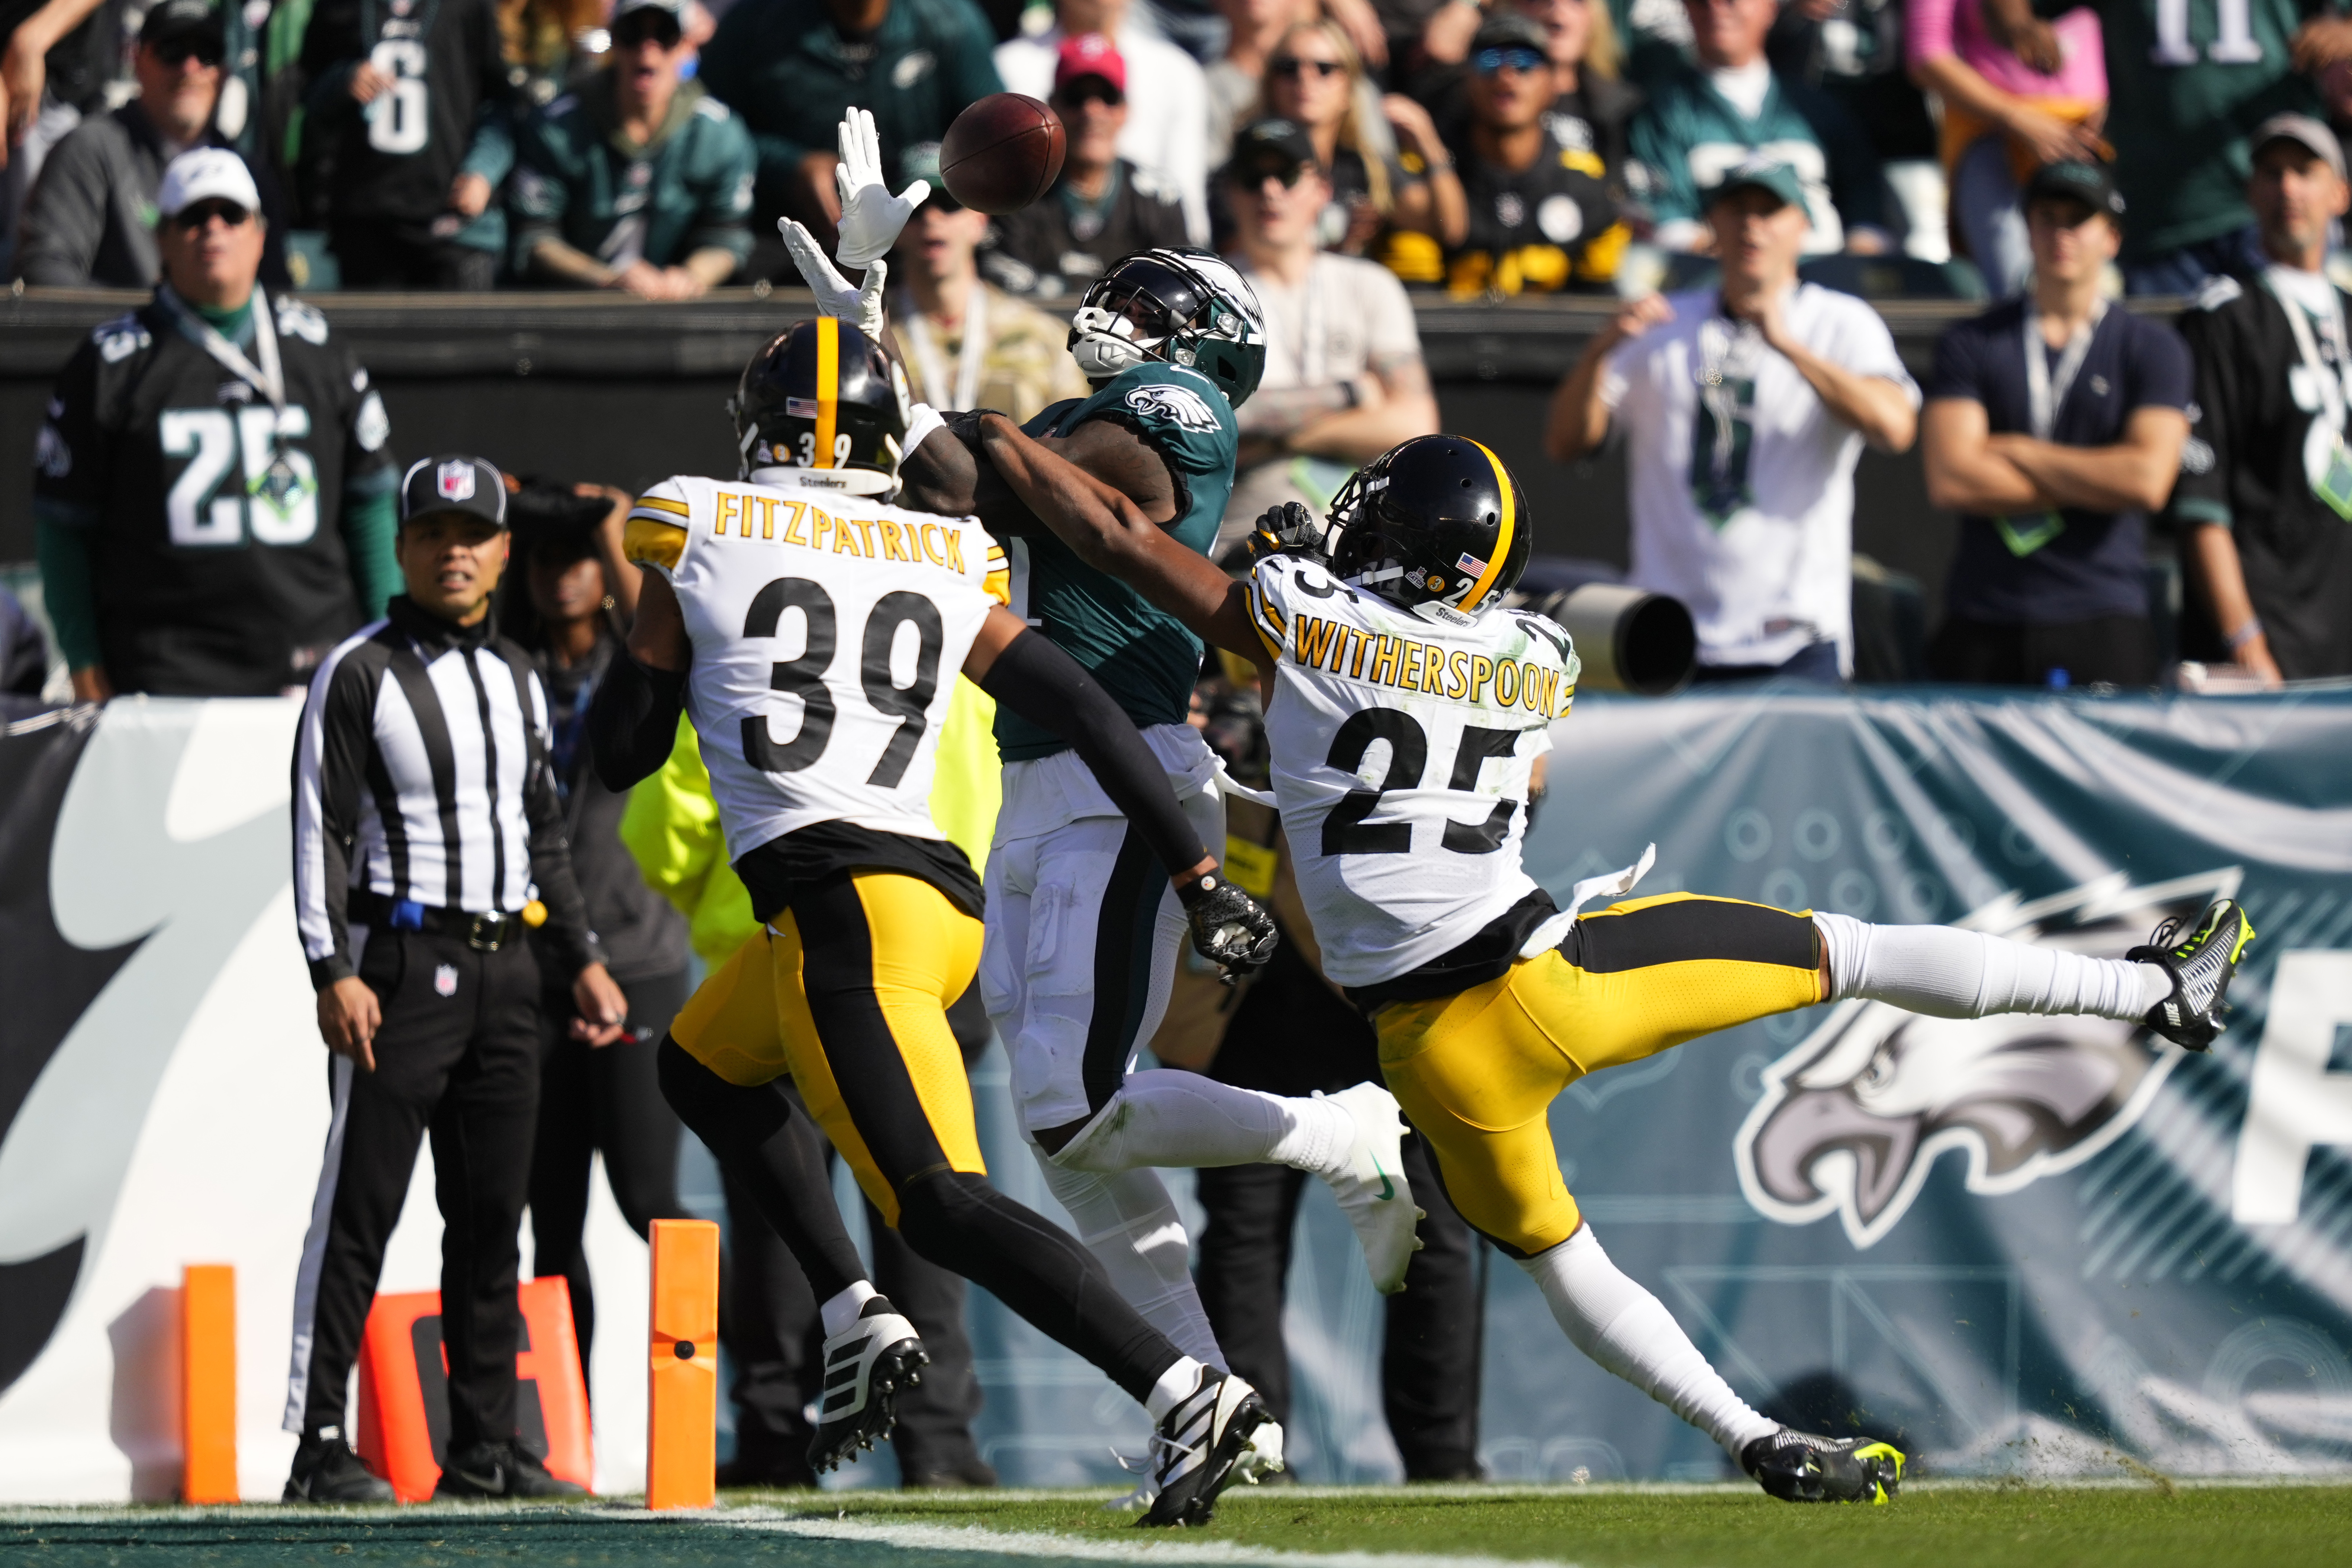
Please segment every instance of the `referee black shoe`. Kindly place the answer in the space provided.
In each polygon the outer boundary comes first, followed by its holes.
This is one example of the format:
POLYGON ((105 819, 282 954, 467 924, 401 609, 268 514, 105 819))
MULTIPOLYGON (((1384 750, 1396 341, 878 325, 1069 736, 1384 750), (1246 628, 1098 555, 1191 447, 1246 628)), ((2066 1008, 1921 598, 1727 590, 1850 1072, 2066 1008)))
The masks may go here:
POLYGON ((2180 920, 2167 920, 2152 933, 2149 944, 2128 950, 2126 961, 2153 963, 2166 970, 2173 979, 2173 993, 2146 1015, 2147 1025, 2159 1036, 2189 1050, 2206 1052, 2225 1026, 2227 991, 2243 952, 2256 934, 2236 900, 2224 899, 2208 905, 2183 936, 2180 920))
POLYGON ((1197 1388, 1170 1410, 1154 1430, 1150 1481, 1155 1494, 1139 1525, 1159 1527, 1201 1525, 1211 1521, 1218 1496, 1238 1475, 1239 1463, 1251 1450, 1251 1436, 1271 1419, 1259 1395, 1248 1383, 1228 1373, 1204 1368, 1197 1388))
POLYGON ((435 1500, 546 1500, 583 1498, 588 1494, 583 1487, 551 1475, 538 1458, 516 1441, 480 1443, 447 1454, 434 1493, 435 1500))
POLYGON ((386 1504, 397 1500, 392 1486, 368 1470, 336 1428, 329 1428, 322 1434, 305 1436, 299 1447, 282 1494, 282 1501, 335 1504, 386 1504))
POLYGON ((1864 1502, 1885 1505, 1897 1489, 1906 1456, 1887 1443, 1865 1438, 1834 1439, 1784 1427, 1747 1443, 1739 1454, 1742 1467, 1770 1496, 1793 1502, 1864 1502))
POLYGON ((856 1458, 857 1449, 868 1450, 891 1433, 896 1424, 895 1397, 899 1389, 919 1385, 920 1368, 929 1362, 911 1322, 897 1312, 887 1298, 877 1295, 865 1301, 859 1317, 845 1332, 826 1338, 823 1347, 823 1377, 818 1420, 807 1458, 812 1469, 821 1474, 856 1458))

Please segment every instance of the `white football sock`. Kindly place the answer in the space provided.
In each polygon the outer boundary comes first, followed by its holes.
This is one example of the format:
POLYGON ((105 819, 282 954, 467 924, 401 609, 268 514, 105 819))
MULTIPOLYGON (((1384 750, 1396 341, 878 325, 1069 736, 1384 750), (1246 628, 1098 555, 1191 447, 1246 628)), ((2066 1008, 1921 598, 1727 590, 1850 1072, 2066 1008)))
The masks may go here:
POLYGON ((1587 1224, 1564 1242, 1518 1264, 1538 1285, 1551 1310, 1571 1342, 1598 1364, 1645 1392, 1724 1446, 1737 1461, 1744 1444, 1778 1430, 1780 1425, 1748 1407, 1724 1381, 1654 1296, 1614 1267, 1587 1224))
POLYGON ((880 1292, 869 1282, 861 1280, 853 1283, 820 1305, 820 1312, 823 1328, 827 1338, 835 1337, 846 1331, 858 1319, 866 1302, 878 1296, 880 1292))
POLYGON ((1317 1100, 1282 1098, 1221 1083, 1191 1071, 1155 1069, 1129 1074, 1113 1098, 1054 1159, 1067 1169, 1107 1173, 1149 1167, 1200 1168, 1272 1162, 1318 1173, 1348 1147, 1353 1127, 1343 1110, 1317 1100))
POLYGON ((1870 924, 1831 912, 1812 916, 1829 955, 1832 1001, 1862 996, 1930 1016, 1966 1018, 2001 1013, 2081 1014, 2137 1022, 2172 992, 2171 976, 2158 964, 2099 958, 1948 927, 1870 924))
POLYGON ((1205 1369, 1200 1362, 1186 1355, 1171 1366, 1157 1382, 1145 1401, 1147 1411, 1156 1426, 1178 1404, 1198 1389, 1205 1369))
POLYGON ((1174 1205, 1156 1172, 1149 1169, 1107 1173, 1074 1170, 1059 1165, 1032 1144, 1050 1191, 1070 1215, 1075 1234, 1102 1266, 1119 1296, 1188 1356, 1224 1371, 1226 1364, 1200 1301, 1191 1271, 1190 1242, 1174 1205))

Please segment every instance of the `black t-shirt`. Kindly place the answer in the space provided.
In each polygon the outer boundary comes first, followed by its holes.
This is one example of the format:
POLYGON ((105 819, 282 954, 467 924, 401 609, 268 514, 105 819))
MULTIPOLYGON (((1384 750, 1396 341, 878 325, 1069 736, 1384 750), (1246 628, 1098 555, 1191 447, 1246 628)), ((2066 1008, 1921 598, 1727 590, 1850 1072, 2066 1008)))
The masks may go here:
MULTIPOLYGON (((2055 515, 1998 520, 1964 516, 1958 547, 1946 586, 1948 612, 1969 621, 2005 625, 2061 625, 2111 616, 2146 616, 2145 513, 2107 514, 2070 508, 2055 515)), ((2091 447, 2118 443, 2131 413, 2142 407, 2187 408, 2193 375, 2188 348, 2170 328, 2116 307, 2107 310, 2095 330, 2090 348, 2053 418, 2052 439, 2059 445, 2091 447)), ((1948 330, 1938 344, 1926 397, 1970 400, 1984 405, 1991 433, 2031 434, 2023 301, 2011 301, 1948 330)), ((2062 353, 2036 343, 2054 375, 2062 353)))
POLYGON ((387 416, 366 375, 314 309, 289 298, 271 301, 287 390, 283 414, 205 352, 160 300, 100 326, 72 357, 61 377, 36 450, 35 509, 42 520, 88 530, 103 666, 118 690, 194 696, 271 695, 303 681, 322 656, 363 621, 341 524, 347 487, 394 484, 387 416), (310 494, 276 503, 265 490, 276 446, 310 494))
POLYGON ((1458 163, 1469 211, 1465 241, 1448 257, 1448 284, 1455 293, 1469 293, 1492 286, 1506 293, 1557 291, 1580 282, 1599 284, 1601 274, 1614 273, 1613 249, 1605 268, 1594 268, 1586 259, 1587 247, 1616 224, 1616 206, 1592 155, 1563 149, 1547 129, 1541 152, 1527 169, 1513 171, 1471 155, 1458 163))
MULTIPOLYGON (((2326 403, 2316 393, 2280 300, 2259 279, 2222 279, 2211 283, 2179 323, 2196 361, 2195 408, 2170 514, 2180 524, 2220 523, 2231 527, 2252 604, 2273 655, 2289 679, 2352 675, 2352 525, 2312 492, 2311 465, 2325 461, 2325 431, 2315 440, 2312 427, 2326 403)), ((2191 594, 2183 655, 2218 659, 2227 657, 2197 595, 2191 594)), ((2339 385, 2352 392, 2352 363, 2334 334, 2314 321, 2314 347, 2339 385)), ((2338 290, 2336 310, 2352 314, 2352 301, 2338 290)))
POLYGON ((1023 210, 993 219, 989 242, 977 259, 986 279, 1007 292, 1045 302, 1066 299, 1073 301, 1115 261, 1134 251, 1157 247, 1180 247, 1189 244, 1180 198, 1123 159, 1114 163, 1108 192, 1100 203, 1087 203, 1071 189, 1066 177, 1041 199, 1023 210))
POLYGON ((492 0, 320 0, 304 38, 300 67, 313 88, 310 132, 328 142, 330 202, 334 216, 428 225, 443 212, 486 102, 503 112, 511 97, 492 0), (349 72, 364 60, 395 79, 394 89, 363 109, 348 95, 349 72))
MULTIPOLYGON (((622 983, 684 971, 688 963, 688 931, 685 920, 667 900, 651 889, 619 833, 629 795, 605 789, 593 768, 586 731, 586 714, 619 647, 608 635, 578 664, 563 665, 543 650, 533 657, 549 703, 551 771, 563 810, 574 871, 586 903, 589 923, 605 950, 609 970, 622 983)), ((562 971, 551 963, 543 971, 552 981, 562 971)))

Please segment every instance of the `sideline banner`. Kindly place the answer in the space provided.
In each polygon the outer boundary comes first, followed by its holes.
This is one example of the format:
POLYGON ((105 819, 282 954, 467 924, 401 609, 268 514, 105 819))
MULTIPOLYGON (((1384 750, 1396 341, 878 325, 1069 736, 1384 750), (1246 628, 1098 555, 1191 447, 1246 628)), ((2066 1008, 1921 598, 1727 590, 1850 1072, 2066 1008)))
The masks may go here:
MULTIPOLYGON (((1533 872, 1555 889, 1659 847, 1643 894, 1684 888, 1892 921, 1948 921, 2086 951, 2118 952, 2221 892, 2242 899, 2260 934, 2216 1052, 2189 1057, 2123 1026, 2069 1019, 1927 1021, 1864 1004, 1811 1009, 1698 1042, 1576 1084, 1552 1111, 1566 1180, 1617 1262, 1655 1291, 1750 1401, 1814 1429, 1888 1434, 1942 1473, 2342 1473, 2352 1468, 2352 689, 2245 699, 1787 695, 1586 701, 1557 731, 1549 795, 1528 841, 1533 872)), ((278 1431, 294 1275, 327 1121, 323 1061, 290 918, 286 824, 292 703, 131 701, 0 742, 0 1497, 12 1501, 167 1496, 177 1468, 167 1309, 185 1262, 237 1265, 240 1458, 246 1496, 275 1497, 292 1444, 278 1431)), ((1717 1478, 1727 1467, 1706 1439, 1575 1354, 1518 1268, 1495 1258, 1487 1299, 1483 1457, 1496 1479, 1717 1478)), ((1381 1315, 1343 1220, 1310 1182, 1285 1314, 1296 1376, 1290 1449, 1303 1479, 1393 1479, 1377 1383, 1381 1315)), ((1108 1481, 1148 1436, 1142 1415, 1105 1380, 974 1291, 982 1453, 1012 1485, 1108 1481)), ((642 1484, 645 1255, 599 1190, 589 1241, 602 1326, 592 1367, 600 1487, 642 1484)), ((984 1145, 998 1184, 1058 1218, 1013 1128, 998 1053, 974 1077, 984 1145)), ((384 1289, 433 1289, 438 1242, 425 1169, 393 1243, 384 1289)), ((844 1478, 860 1485, 895 1479, 878 1454, 844 1478)))

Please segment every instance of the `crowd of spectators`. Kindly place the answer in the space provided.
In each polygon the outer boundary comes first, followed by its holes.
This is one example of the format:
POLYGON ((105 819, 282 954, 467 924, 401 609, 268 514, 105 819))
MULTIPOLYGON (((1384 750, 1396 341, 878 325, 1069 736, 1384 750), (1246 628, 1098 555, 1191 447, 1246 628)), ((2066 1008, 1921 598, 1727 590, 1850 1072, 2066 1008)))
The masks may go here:
POLYGON ((969 102, 1005 89, 1053 100, 1070 130, 1070 168, 1051 198, 991 226, 981 266, 996 287, 1047 301, 1073 294, 1129 242, 1229 245, 1234 224, 1217 178, 1244 124, 1280 118, 1310 139, 1329 198, 1317 231, 1322 247, 1383 262, 1410 287, 1466 298, 1573 291, 1638 295, 1713 274, 1706 197, 1731 168, 1763 156, 1797 171, 1809 219, 1804 257, 1877 256, 1871 291, 2014 300, 2032 268, 2019 193, 2040 166, 2077 160, 2107 165, 2131 220, 2105 289, 2180 295, 2262 261, 2243 194, 2252 128, 2274 112, 2352 116, 2352 18, 2304 0, 2091 0, 2048 16, 2030 0, 0 0, 8 175, 0 210, 0 270, 31 283, 141 286, 155 278, 152 198, 164 163, 189 145, 220 143, 247 158, 297 285, 316 288, 608 287, 662 300, 791 273, 773 224, 792 216, 828 242, 837 212, 833 127, 850 105, 874 113, 887 167, 922 161, 969 102))

